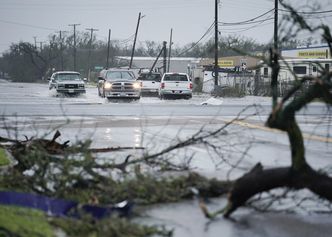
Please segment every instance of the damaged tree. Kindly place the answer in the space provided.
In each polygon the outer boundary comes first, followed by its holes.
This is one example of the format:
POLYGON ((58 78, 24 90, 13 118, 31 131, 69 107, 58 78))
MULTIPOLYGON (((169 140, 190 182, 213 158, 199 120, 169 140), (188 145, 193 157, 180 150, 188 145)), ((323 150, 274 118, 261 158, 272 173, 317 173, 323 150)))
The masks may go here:
MULTIPOLYGON (((257 194, 277 188, 302 189, 307 189, 324 199, 332 202, 332 178, 325 174, 315 170, 306 162, 304 140, 302 134, 296 120, 296 113, 315 100, 319 100, 323 102, 328 106, 332 106, 332 73, 324 68, 320 68, 321 74, 319 77, 306 77, 296 80, 293 88, 278 102, 277 93, 276 94, 278 85, 279 61, 280 56, 276 50, 270 50, 271 59, 267 62, 272 69, 272 78, 271 82, 272 96, 272 111, 266 123, 266 126, 286 132, 289 138, 291 153, 291 166, 271 169, 264 169, 260 163, 259 163, 250 171, 235 181, 228 195, 228 205, 223 209, 212 213, 208 212, 204 204, 200 206, 207 218, 212 218, 219 214, 229 217, 238 207, 245 205, 248 200, 257 194), (308 88, 298 96, 294 96, 307 84, 309 84, 308 88)), ((303 17, 294 10, 291 6, 280 1, 283 7, 287 9, 291 14, 292 23, 299 25, 299 29, 309 31, 310 33, 323 32, 322 37, 327 42, 331 53, 332 47, 332 38, 330 30, 327 25, 321 25, 314 28, 309 26, 303 17)), ((288 35, 282 40, 287 40, 288 35)))

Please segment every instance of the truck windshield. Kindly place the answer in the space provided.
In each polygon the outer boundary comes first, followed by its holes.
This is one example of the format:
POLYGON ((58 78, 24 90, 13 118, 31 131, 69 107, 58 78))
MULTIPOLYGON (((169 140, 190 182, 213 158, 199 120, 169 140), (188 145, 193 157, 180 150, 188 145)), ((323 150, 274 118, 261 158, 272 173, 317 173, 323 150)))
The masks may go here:
POLYGON ((106 75, 106 79, 111 80, 125 79, 126 80, 133 80, 135 79, 133 75, 130 72, 126 71, 108 71, 106 75))
POLYGON ((55 77, 56 80, 62 80, 60 81, 67 80, 80 80, 80 75, 78 74, 57 74, 55 77))

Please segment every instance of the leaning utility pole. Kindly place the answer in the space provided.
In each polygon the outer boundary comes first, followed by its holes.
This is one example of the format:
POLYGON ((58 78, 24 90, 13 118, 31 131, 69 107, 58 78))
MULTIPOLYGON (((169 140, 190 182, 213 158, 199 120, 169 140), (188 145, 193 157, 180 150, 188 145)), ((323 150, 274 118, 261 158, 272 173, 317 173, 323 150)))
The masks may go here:
POLYGON ((218 28, 218 4, 219 0, 215 0, 215 50, 215 54, 214 71, 214 77, 215 91, 218 84, 218 75, 219 70, 218 61, 218 28))
POLYGON ((69 24, 69 26, 73 26, 74 32, 74 51, 73 55, 74 59, 74 71, 76 71, 76 26, 81 25, 79 24, 69 24))
POLYGON ((166 47, 167 42, 165 41, 163 41, 163 45, 159 53, 152 66, 150 69, 150 73, 152 72, 159 59, 162 54, 163 54, 163 59, 164 57, 163 64, 163 70, 165 74, 166 68, 166 54, 167 56, 166 47))
POLYGON ((173 29, 171 28, 170 38, 169 45, 168 60, 167 72, 171 71, 170 70, 170 66, 171 56, 171 47, 173 43, 172 42, 172 35, 173 29))
POLYGON ((144 17, 143 15, 141 18, 141 12, 139 12, 139 14, 136 28, 134 42, 133 41, 133 46, 131 56, 129 67, 129 70, 132 66, 132 62, 133 60, 135 47, 137 38, 138 31, 140 22, 140 19, 144 17))
POLYGON ((167 46, 166 48, 167 42, 165 41, 163 41, 163 73, 166 73, 167 71, 167 46))
POLYGON ((89 44, 88 59, 88 73, 87 77, 89 81, 90 79, 90 72, 91 70, 90 66, 91 68, 90 63, 91 53, 92 47, 93 33, 94 31, 98 31, 98 29, 90 28, 86 28, 86 30, 90 31, 90 40, 89 44))
POLYGON ((110 68, 109 67, 109 62, 110 48, 110 43, 111 33, 111 29, 109 29, 108 41, 107 50, 107 56, 106 65, 106 69, 110 68))

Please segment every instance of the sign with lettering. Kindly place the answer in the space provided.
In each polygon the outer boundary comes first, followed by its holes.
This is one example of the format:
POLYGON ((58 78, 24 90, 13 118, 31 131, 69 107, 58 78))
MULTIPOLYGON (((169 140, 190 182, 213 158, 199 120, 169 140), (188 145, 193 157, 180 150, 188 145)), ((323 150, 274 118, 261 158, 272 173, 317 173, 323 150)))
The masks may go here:
POLYGON ((328 56, 328 51, 326 50, 313 50, 309 51, 299 51, 298 53, 298 57, 303 58, 328 58, 329 54, 328 56))
POLYGON ((218 63, 219 67, 234 67, 234 61, 232 60, 218 60, 218 63))

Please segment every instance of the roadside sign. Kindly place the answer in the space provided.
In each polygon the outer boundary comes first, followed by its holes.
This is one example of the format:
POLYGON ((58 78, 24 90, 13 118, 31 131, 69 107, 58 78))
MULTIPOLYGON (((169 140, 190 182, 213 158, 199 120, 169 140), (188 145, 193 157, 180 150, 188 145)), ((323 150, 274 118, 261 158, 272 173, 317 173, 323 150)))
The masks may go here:
POLYGON ((233 67, 234 65, 234 61, 232 60, 218 60, 218 63, 219 67, 233 67))
POLYGON ((95 66, 94 69, 97 70, 101 70, 105 67, 101 66, 95 66))

